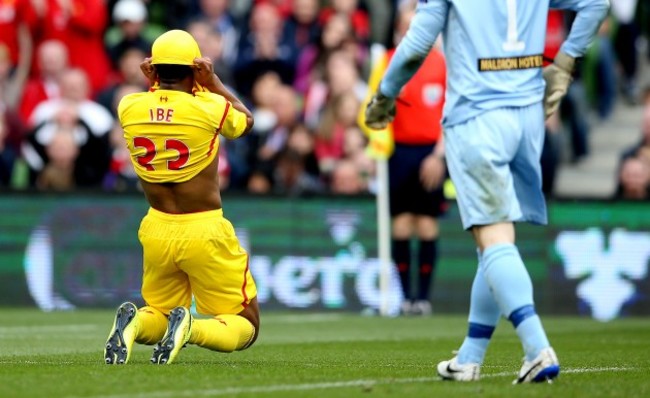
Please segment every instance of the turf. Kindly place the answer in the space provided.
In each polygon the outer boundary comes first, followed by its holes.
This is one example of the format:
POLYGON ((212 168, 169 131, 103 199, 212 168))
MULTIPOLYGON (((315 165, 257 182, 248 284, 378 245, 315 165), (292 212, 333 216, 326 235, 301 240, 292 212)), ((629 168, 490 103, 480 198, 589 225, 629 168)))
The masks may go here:
POLYGON ((553 384, 510 385, 521 364, 522 352, 514 331, 505 321, 497 329, 482 371, 482 381, 475 383, 441 382, 435 374, 435 364, 440 360, 449 358, 461 342, 465 329, 465 316, 440 315, 424 318, 395 318, 365 317, 352 314, 264 313, 260 339, 247 351, 228 354, 214 353, 192 345, 184 349, 175 364, 167 366, 152 365, 148 361, 152 347, 136 346, 127 366, 108 366, 103 363, 102 348, 113 317, 112 311, 87 311, 43 313, 34 310, 0 309, 0 397, 88 397, 135 398, 224 396, 229 397, 400 397, 536 397, 553 398, 578 397, 650 397, 650 319, 627 319, 606 323, 599 323, 586 318, 560 318, 544 317, 544 324, 561 361, 562 374, 553 384))

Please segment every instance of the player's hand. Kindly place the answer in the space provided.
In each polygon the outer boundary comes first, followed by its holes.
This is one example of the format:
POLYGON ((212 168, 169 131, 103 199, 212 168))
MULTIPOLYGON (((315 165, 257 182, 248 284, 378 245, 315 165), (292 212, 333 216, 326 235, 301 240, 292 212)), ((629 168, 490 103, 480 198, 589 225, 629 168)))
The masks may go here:
POLYGON ((158 77, 155 69, 151 62, 151 59, 152 58, 148 57, 144 59, 144 61, 140 64, 140 68, 143 73, 152 85, 158 80, 158 77))
POLYGON ((389 123, 393 121, 396 112, 395 99, 385 96, 378 90, 368 103, 365 112, 365 123, 369 128, 379 130, 384 129, 389 123))
POLYGON ((576 59, 560 51, 555 58, 554 62, 543 69, 543 76, 546 83, 544 101, 545 117, 548 119, 551 115, 557 111, 561 100, 566 94, 569 86, 572 80, 572 74, 576 59))
POLYGON ((445 177, 446 167, 444 159, 440 156, 431 154, 424 159, 420 167, 420 181, 424 189, 429 192, 441 186, 442 183, 445 177))
POLYGON ((214 78, 215 76, 213 68, 213 63, 209 57, 204 57, 200 58, 194 58, 194 78, 195 82, 207 88, 214 86, 214 78))

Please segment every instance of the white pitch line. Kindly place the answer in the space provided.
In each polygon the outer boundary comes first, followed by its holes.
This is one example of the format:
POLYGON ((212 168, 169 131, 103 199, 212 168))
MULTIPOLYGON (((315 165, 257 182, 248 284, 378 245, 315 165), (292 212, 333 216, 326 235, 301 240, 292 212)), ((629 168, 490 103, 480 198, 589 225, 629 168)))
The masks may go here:
POLYGON ((324 313, 315 313, 313 314, 289 314, 277 315, 265 318, 264 321, 265 324, 274 324, 297 323, 319 323, 330 322, 342 319, 344 315, 335 313, 330 314, 324 313))
POLYGON ((34 360, 16 361, 6 361, 0 360, 0 365, 74 365, 76 362, 68 361, 38 361, 34 360))
MULTIPOLYGON (((596 373, 603 372, 619 372, 635 370, 637 368, 629 367, 602 367, 600 368, 581 368, 561 369, 560 375, 565 374, 596 373)), ((511 376, 516 378, 517 374, 514 372, 502 372, 480 376, 483 378, 496 378, 500 377, 511 376)))
MULTIPOLYGON (((322 389, 330 389, 350 387, 362 387, 371 388, 376 385, 391 384, 402 384, 415 383, 438 382, 443 380, 437 377, 402 378, 372 379, 362 379, 343 381, 297 384, 285 384, 264 386, 244 387, 228 387, 217 389, 205 390, 163 391, 149 392, 140 394, 108 395, 96 396, 96 398, 134 398, 167 397, 194 396, 216 396, 240 394, 261 393, 268 393, 282 391, 304 391, 322 389)), ((563 369, 560 374, 596 373, 603 372, 619 372, 635 370, 635 368, 629 367, 603 367, 599 368, 583 368, 563 369)), ((483 375, 482 378, 516 377, 516 372, 502 372, 499 373, 483 375)), ((80 397, 67 397, 70 398, 82 398, 80 397)))

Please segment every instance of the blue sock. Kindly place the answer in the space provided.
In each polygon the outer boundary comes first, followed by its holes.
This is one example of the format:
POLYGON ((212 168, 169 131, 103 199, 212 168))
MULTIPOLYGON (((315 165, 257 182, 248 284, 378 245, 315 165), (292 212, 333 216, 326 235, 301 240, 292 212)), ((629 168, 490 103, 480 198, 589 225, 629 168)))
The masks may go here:
POLYGON ((502 313, 507 315, 515 328, 521 341, 528 360, 532 360, 538 355, 540 350, 550 346, 540 320, 535 311, 533 300, 533 287, 530 278, 517 249, 513 244, 499 244, 491 246, 484 250, 481 264, 485 278, 502 313))
POLYGON ((492 295, 485 279, 481 265, 481 255, 479 252, 479 266, 472 285, 469 319, 468 332, 458 352, 458 364, 471 363, 482 363, 491 337, 500 318, 500 311, 498 306, 492 295))

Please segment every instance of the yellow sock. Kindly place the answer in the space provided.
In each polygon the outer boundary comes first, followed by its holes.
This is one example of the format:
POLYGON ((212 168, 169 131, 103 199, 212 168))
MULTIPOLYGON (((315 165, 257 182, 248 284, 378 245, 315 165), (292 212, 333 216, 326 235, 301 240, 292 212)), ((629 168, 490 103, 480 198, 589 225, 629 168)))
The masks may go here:
POLYGON ((163 337, 166 331, 168 323, 168 318, 161 312, 149 306, 145 306, 138 310, 138 332, 135 340, 137 343, 150 345, 159 342, 163 337))
POLYGON ((255 333, 255 329, 251 322, 242 316, 229 314, 224 314, 211 319, 194 319, 192 323, 192 331, 189 343, 198 345, 215 351, 226 352, 231 352, 247 348, 255 333))

